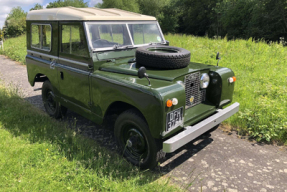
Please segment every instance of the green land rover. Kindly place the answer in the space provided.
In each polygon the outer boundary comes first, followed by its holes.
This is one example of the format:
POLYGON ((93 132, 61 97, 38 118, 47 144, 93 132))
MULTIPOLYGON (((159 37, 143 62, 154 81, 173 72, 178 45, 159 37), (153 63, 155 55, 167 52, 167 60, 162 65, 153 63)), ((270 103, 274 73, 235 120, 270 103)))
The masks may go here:
POLYGON ((34 87, 35 82, 43 82, 42 91, 42 97, 45 109, 50 116, 57 118, 62 117, 69 109, 99 124, 110 121, 108 117, 112 114, 116 114, 117 118, 114 125, 114 135, 119 147, 128 161, 144 169, 155 167, 159 159, 166 153, 171 153, 206 132, 216 129, 220 123, 234 114, 239 110, 239 104, 235 103, 223 109, 224 106, 232 102, 235 78, 233 71, 227 68, 190 62, 190 52, 181 48, 169 46, 169 42, 165 40, 157 20, 153 17, 116 9, 81 8, 66 7, 31 11, 27 14, 27 54, 26 59, 29 84, 34 87))

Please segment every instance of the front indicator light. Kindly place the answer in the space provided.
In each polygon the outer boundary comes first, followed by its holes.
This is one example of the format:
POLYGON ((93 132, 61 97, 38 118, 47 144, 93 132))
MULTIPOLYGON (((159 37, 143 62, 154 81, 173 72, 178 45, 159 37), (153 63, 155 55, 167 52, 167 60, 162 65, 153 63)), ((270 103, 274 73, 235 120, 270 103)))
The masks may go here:
POLYGON ((172 100, 167 100, 166 105, 167 107, 171 107, 173 104, 172 100))
POLYGON ((234 76, 229 78, 228 79, 229 83, 234 83, 236 81, 236 77, 234 76))

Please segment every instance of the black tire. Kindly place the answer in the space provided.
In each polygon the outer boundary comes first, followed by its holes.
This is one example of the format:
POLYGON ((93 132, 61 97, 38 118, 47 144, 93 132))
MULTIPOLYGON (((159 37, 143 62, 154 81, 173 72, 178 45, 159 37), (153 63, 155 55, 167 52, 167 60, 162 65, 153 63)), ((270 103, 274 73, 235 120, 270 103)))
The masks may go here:
POLYGON ((48 114, 53 117, 57 119, 63 117, 67 112, 67 108, 63 106, 57 101, 55 99, 52 83, 51 85, 50 81, 47 80, 43 83, 42 88, 42 98, 45 109, 48 114))
POLYGON ((136 53, 136 58, 137 64, 138 64, 142 66, 161 69, 174 69, 183 68, 188 66, 190 62, 190 55, 191 57, 190 51, 187 50, 182 48, 167 46, 158 46, 155 45, 151 46, 146 46, 137 48, 136 53))
POLYGON ((146 122, 143 118, 137 111, 133 110, 128 110, 120 114, 115 123, 115 127, 114 132, 116 140, 121 151, 126 159, 131 163, 136 166, 138 166, 142 169, 152 169, 156 166, 159 159, 163 157, 159 141, 155 140, 151 135, 146 122), (132 146, 129 145, 132 143, 132 146))

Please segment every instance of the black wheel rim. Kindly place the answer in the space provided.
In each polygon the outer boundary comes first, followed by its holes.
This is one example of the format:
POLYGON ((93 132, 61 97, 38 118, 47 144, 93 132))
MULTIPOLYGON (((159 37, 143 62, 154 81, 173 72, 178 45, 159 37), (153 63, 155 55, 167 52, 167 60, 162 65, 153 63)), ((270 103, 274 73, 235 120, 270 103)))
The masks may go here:
POLYGON ((46 108, 50 114, 54 114, 56 110, 56 106, 57 104, 55 100, 55 97, 52 91, 50 90, 48 90, 46 96, 46 100, 45 102, 46 108))
POLYGON ((139 163, 144 161, 148 154, 148 146, 144 136, 143 135, 136 127, 135 125, 131 124, 125 124, 124 127, 122 137, 121 139, 125 147, 124 152, 127 157, 128 158, 133 161, 139 163))

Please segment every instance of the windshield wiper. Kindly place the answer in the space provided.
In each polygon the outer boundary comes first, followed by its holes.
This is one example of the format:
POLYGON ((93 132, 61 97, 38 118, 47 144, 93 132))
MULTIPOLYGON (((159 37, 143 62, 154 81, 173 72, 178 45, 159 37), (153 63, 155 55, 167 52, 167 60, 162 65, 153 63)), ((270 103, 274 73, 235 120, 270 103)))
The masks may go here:
POLYGON ((148 44, 151 45, 165 45, 167 43, 159 42, 161 43, 157 42, 152 42, 148 44))
POLYGON ((134 48, 134 46, 130 45, 118 46, 120 45, 115 45, 114 44, 113 49, 123 49, 134 48))

